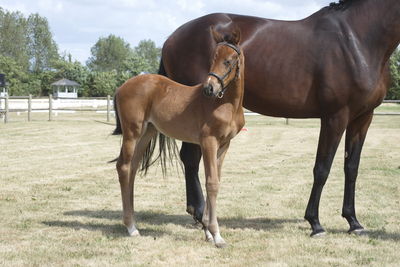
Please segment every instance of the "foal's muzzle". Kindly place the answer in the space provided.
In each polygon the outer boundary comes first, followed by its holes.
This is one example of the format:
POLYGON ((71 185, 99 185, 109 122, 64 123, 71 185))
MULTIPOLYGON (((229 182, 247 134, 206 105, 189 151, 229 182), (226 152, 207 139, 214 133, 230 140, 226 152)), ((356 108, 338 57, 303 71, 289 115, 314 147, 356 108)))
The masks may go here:
POLYGON ((214 89, 212 84, 208 83, 209 84, 204 85, 203 90, 204 95, 208 97, 210 97, 214 96, 214 92, 213 89, 214 89))

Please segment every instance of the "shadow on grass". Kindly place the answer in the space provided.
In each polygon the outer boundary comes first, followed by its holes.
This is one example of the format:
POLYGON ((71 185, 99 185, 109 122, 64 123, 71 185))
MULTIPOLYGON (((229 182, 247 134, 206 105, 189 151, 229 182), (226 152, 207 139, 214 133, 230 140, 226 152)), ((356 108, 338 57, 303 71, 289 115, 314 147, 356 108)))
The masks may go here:
MULTIPOLYGON (((83 217, 116 221, 113 224, 88 222, 88 223, 81 222, 76 220, 72 221, 44 221, 42 223, 51 227, 65 227, 78 230, 83 229, 93 231, 101 231, 104 235, 116 238, 122 238, 127 236, 126 229, 122 224, 121 219, 122 215, 122 211, 112 210, 75 210, 66 212, 63 215, 77 217, 83 217)), ((285 224, 305 224, 303 219, 259 218, 229 217, 223 217, 219 219, 220 225, 227 228, 238 229, 251 229, 265 231, 269 231, 283 228, 285 224)), ((144 223, 156 226, 160 226, 168 224, 174 224, 189 229, 193 229, 194 221, 189 215, 172 215, 154 211, 139 211, 134 214, 139 224, 144 223)), ((367 237, 371 239, 400 241, 400 233, 391 233, 384 230, 367 230, 367 237)), ((159 236, 174 234, 156 227, 156 230, 145 228, 140 230, 141 236, 161 237, 159 236)), ((326 229, 327 233, 340 234, 345 234, 347 229, 326 229)), ((302 225, 297 225, 300 230, 310 230, 302 225)), ((197 228, 201 228, 199 225, 197 228)))
MULTIPOLYGON (((359 237, 365 237, 371 240, 383 240, 396 241, 400 241, 400 233, 387 232, 386 230, 382 230, 382 229, 378 230, 366 229, 364 234, 358 236, 354 234, 350 234, 346 231, 349 229, 344 228, 340 229, 336 228, 325 228, 327 235, 331 234, 342 235, 353 236, 354 238, 359 237)), ((311 228, 309 228, 301 226, 300 229, 305 231, 309 230, 311 234, 311 228)))
MULTIPOLYGON (((220 225, 228 228, 239 229, 245 229, 266 230, 271 230, 284 227, 282 226, 288 223, 292 224, 304 222, 303 220, 295 219, 283 219, 255 218, 233 217, 223 217, 219 219, 220 225)), ((179 225, 186 228, 193 228, 194 222, 192 218, 187 215, 175 215, 165 214, 161 212, 149 211, 139 211, 135 213, 136 220, 140 223, 145 223, 153 225, 159 225, 172 224, 179 225)), ((120 221, 122 217, 122 211, 110 210, 77 210, 73 211, 68 211, 63 214, 67 216, 73 216, 112 220, 120 221)))
MULTIPOLYGON (((387 232, 387 231, 382 229, 378 230, 366 229, 364 234, 360 235, 360 237, 366 237, 370 239, 382 240, 399 241, 400 241, 400 233, 387 232)), ((340 230, 342 229, 326 229, 328 234, 330 233, 337 234, 343 234, 347 235, 356 236, 353 234, 348 234, 346 229, 340 230)))
MULTIPOLYGON (((81 229, 92 231, 101 231, 104 236, 115 238, 124 238, 129 237, 126 230, 125 226, 120 223, 116 224, 110 224, 94 223, 88 222, 90 223, 85 223, 77 221, 63 221, 60 220, 56 221, 43 221, 42 223, 50 227, 59 227, 70 228, 76 230, 83 230, 81 229)), ((149 229, 140 229, 141 236, 150 236, 155 238, 160 237, 166 234, 170 235, 172 233, 159 229, 155 230, 149 229)))

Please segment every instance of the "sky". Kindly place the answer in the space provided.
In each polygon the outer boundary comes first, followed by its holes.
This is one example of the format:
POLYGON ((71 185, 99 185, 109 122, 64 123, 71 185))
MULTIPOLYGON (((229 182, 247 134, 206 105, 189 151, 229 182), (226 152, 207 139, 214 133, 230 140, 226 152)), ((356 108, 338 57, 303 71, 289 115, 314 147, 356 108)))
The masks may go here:
POLYGON ((223 12, 257 16, 267 18, 286 20, 294 20, 301 19, 309 15, 332 2, 333 0, 217 0, 128 0, 0 0, 0 7, 9 11, 19 11, 27 16, 32 13, 37 13, 49 21, 50 29, 61 53, 70 53, 73 59, 77 60, 84 64, 90 56, 90 49, 100 37, 106 37, 111 34, 121 37, 134 48, 140 40, 151 39, 160 47, 169 35, 182 24, 198 17, 215 12, 223 12))

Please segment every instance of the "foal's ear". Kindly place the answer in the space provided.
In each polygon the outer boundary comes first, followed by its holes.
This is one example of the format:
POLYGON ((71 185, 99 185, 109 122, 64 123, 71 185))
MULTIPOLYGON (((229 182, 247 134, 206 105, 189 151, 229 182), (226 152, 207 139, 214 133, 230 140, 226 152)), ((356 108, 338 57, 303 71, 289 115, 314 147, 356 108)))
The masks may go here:
POLYGON ((211 35, 212 33, 213 39, 217 42, 215 43, 220 43, 224 41, 224 39, 223 35, 219 32, 215 30, 214 26, 211 26, 210 29, 211 35))
POLYGON ((231 41, 232 44, 237 45, 239 44, 241 37, 241 32, 239 28, 237 27, 233 30, 232 34, 231 41))

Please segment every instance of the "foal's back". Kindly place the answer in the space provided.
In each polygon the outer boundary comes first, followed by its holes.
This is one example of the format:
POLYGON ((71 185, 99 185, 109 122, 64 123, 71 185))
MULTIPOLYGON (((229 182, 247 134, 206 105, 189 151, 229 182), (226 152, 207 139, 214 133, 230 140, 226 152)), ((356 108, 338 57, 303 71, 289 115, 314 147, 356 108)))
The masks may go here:
POLYGON ((147 123, 152 124, 161 132, 171 137, 188 142, 198 143, 198 135, 201 126, 199 122, 200 121, 199 114, 204 114, 203 109, 205 108, 204 97, 201 90, 201 85, 197 85, 191 87, 180 84, 160 75, 154 74, 145 74, 130 79, 121 86, 117 91, 116 96, 120 111, 120 118, 122 123, 131 124, 129 128, 138 129, 138 135, 147 123))

